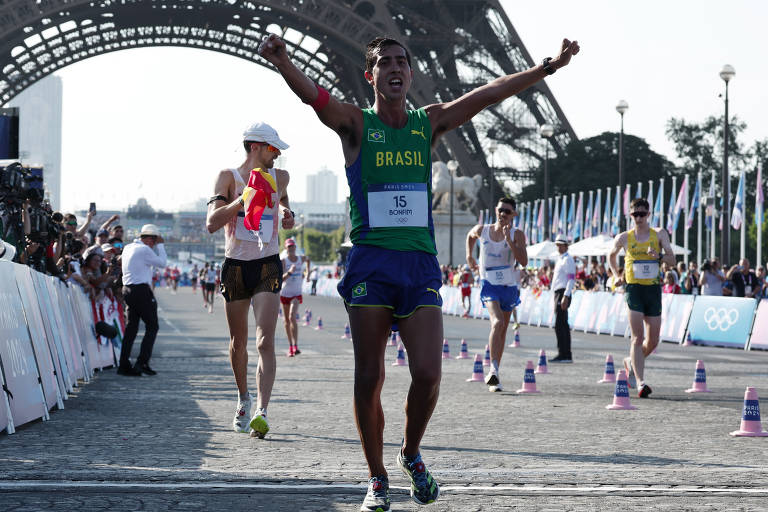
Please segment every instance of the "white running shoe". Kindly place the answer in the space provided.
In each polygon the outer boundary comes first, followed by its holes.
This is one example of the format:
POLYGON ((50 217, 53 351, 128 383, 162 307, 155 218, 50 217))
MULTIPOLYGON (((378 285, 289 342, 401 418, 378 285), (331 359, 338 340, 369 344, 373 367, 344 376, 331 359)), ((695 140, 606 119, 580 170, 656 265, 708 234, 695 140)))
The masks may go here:
POLYGON ((486 375, 485 380, 485 384, 489 386, 494 386, 500 383, 499 378, 497 373, 492 366, 488 374, 486 375))
POLYGON ((249 433, 250 431, 249 421, 252 404, 251 396, 246 400, 239 400, 233 422, 233 428, 236 433, 249 433))

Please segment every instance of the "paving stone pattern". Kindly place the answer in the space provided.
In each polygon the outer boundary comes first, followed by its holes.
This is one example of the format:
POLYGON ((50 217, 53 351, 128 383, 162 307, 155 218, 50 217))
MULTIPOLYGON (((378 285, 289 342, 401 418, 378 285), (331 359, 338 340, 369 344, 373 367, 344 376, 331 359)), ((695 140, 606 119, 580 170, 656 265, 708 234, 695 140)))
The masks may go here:
MULTIPOLYGON (((353 370, 351 341, 341 339, 347 318, 339 299, 305 297, 304 306, 313 310, 312 328, 322 316, 324 330, 300 327, 301 356, 286 358, 287 343, 280 318, 278 325, 278 374, 269 411, 271 431, 264 441, 230 431, 237 396, 228 360, 228 337, 222 301, 211 315, 203 309, 200 295, 185 287, 175 295, 164 289, 156 291, 160 308, 160 332, 151 364, 159 373, 156 377, 127 378, 107 369, 65 401, 65 411, 53 410, 50 421, 23 425, 12 435, 0 434, 0 510, 357 510, 363 498, 367 473, 352 415, 353 370), (103 482, 103 486, 71 487, 72 482, 103 482), (37 482, 46 487, 19 487, 37 482)), ((745 386, 755 386, 763 398, 764 425, 768 428, 768 353, 706 347, 685 347, 664 343, 648 361, 646 381, 655 389, 651 400, 631 399, 636 411, 608 411, 614 386, 596 383, 602 376, 606 353, 613 354, 617 367, 629 348, 627 339, 574 332, 574 365, 550 365, 551 374, 536 376, 539 395, 517 395, 527 359, 535 362, 540 348, 555 355, 555 341, 552 329, 522 327, 520 348, 506 348, 500 371, 505 393, 489 393, 482 383, 465 383, 472 373, 472 360, 444 360, 440 400, 423 443, 422 454, 437 479, 447 488, 438 503, 421 508, 411 502, 405 490, 406 480, 393 463, 403 432, 403 406, 409 383, 408 367, 392 367, 397 349, 387 348, 387 380, 384 387, 385 455, 393 487, 393 510, 459 511, 523 509, 540 510, 751 510, 768 509, 768 439, 730 438, 739 425, 745 386), (689 395, 682 391, 692 385, 696 359, 705 361, 710 394, 689 395), (617 484, 618 490, 599 492, 594 487, 617 484), (735 492, 708 492, 709 487, 734 488, 735 492), (679 490, 699 485, 701 493, 679 490)), ((487 342, 488 321, 444 317, 445 330, 453 357, 458 355, 460 339, 466 338, 471 354, 482 353, 487 342)), ((257 352, 251 347, 251 376, 255 375, 257 352)))

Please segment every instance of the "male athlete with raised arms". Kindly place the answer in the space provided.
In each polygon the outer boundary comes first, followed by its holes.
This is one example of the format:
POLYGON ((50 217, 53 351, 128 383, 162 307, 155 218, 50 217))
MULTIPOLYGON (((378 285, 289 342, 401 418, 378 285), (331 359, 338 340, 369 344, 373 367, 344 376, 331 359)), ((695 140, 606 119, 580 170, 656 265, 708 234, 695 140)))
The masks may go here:
POLYGON ((364 110, 353 104, 339 102, 318 86, 291 62, 282 39, 272 34, 261 43, 258 53, 276 67, 296 95, 305 103, 312 106, 323 123, 340 136, 350 190, 351 239, 354 245, 348 256, 347 271, 338 288, 346 304, 352 333, 355 363, 354 405, 356 422, 370 474, 369 487, 361 511, 389 511, 388 478, 383 459, 384 417, 380 397, 384 376, 384 357, 387 335, 395 320, 409 355, 409 368, 412 379, 405 406, 406 418, 404 438, 397 455, 397 464, 411 481, 411 499, 420 504, 432 503, 439 497, 439 486, 426 468, 419 453, 420 443, 437 401, 441 375, 442 317, 439 291, 442 281, 437 261, 431 210, 431 150, 442 135, 466 122, 483 109, 520 92, 566 65, 580 49, 576 41, 563 40, 559 55, 525 71, 496 79, 450 102, 433 104, 417 110, 406 109, 406 99, 413 77, 410 54, 399 41, 379 37, 367 44, 365 77, 375 96, 374 107, 364 110))
POLYGON ((623 279, 625 283, 625 298, 628 309, 631 335, 630 356, 623 361, 628 375, 634 370, 637 382, 638 397, 647 399, 653 390, 644 381, 645 360, 653 351, 659 343, 662 308, 660 274, 660 263, 665 262, 671 266, 676 262, 667 230, 651 228, 649 221, 649 202, 642 198, 634 198, 630 204, 630 213, 634 221, 634 227, 616 236, 613 248, 609 254, 609 263, 614 276, 621 276, 618 265, 618 255, 621 250, 625 249, 625 258, 623 279))

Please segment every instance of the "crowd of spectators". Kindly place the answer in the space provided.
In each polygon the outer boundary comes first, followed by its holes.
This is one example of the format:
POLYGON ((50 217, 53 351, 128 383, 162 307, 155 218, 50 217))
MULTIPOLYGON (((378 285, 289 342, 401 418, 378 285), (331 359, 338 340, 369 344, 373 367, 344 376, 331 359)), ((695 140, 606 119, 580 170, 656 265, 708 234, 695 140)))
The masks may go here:
MULTIPOLYGON (((722 269, 717 258, 703 261, 700 271, 695 261, 689 262, 688 267, 681 261, 674 267, 663 264, 661 268, 661 283, 663 293, 699 295, 713 295, 755 298, 768 298, 768 273, 763 265, 753 270, 748 259, 744 258, 726 270, 722 269)), ((587 291, 606 291, 614 293, 624 293, 624 282, 613 275, 608 265, 595 259, 590 260, 575 258, 577 265, 577 272, 575 276, 575 289, 587 291)), ((522 268, 518 266, 520 287, 541 290, 549 289, 552 281, 553 265, 546 261, 542 266, 522 268)), ((467 266, 441 266, 443 277, 443 285, 461 288, 480 286, 479 275, 471 271, 467 266), (463 277, 469 274, 469 278, 463 277)))

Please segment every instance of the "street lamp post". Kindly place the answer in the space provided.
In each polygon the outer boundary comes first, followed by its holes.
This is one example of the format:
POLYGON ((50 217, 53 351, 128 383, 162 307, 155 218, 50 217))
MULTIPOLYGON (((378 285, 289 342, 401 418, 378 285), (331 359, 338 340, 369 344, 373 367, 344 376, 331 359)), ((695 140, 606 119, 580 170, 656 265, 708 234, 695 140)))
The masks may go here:
POLYGON ((299 216, 300 220, 301 234, 301 246, 302 252, 303 252, 305 256, 307 253, 305 245, 304 228, 304 214, 300 214, 299 216))
POLYGON ((554 133, 554 129, 552 125, 548 124, 543 124, 540 128, 540 134, 545 140, 545 150, 544 173, 544 240, 549 240, 550 236, 549 211, 548 199, 549 191, 548 159, 549 145, 549 139, 554 133))
POLYGON ((724 105, 725 109, 724 128, 724 143, 723 164, 722 179, 721 183, 723 198, 723 210, 722 215, 724 215, 723 223, 724 229, 722 229, 720 255, 721 264, 724 268, 728 263, 730 251, 730 186, 728 166, 729 121, 728 104, 728 88, 729 82, 735 75, 735 71, 733 67, 725 64, 719 74, 721 78, 725 83, 725 90, 724 105))
POLYGON ((619 230, 620 232, 624 230, 623 221, 624 216, 622 214, 624 206, 622 203, 625 187, 623 157, 623 138, 624 134, 623 127, 623 118, 624 114, 628 109, 628 103, 624 100, 620 100, 616 106, 616 111, 620 114, 621 124, 619 138, 619 190, 621 195, 619 202, 620 206, 619 213, 619 230))
POLYGON ((497 142, 492 140, 489 144, 488 149, 490 153, 491 157, 490 166, 490 192, 489 209, 492 210, 495 208, 494 197, 494 155, 498 147, 497 142))
POLYGON ((453 268, 453 246, 454 224, 454 175, 458 167, 458 162, 455 160, 451 160, 446 164, 449 171, 450 177, 450 217, 449 248, 449 266, 453 268))

